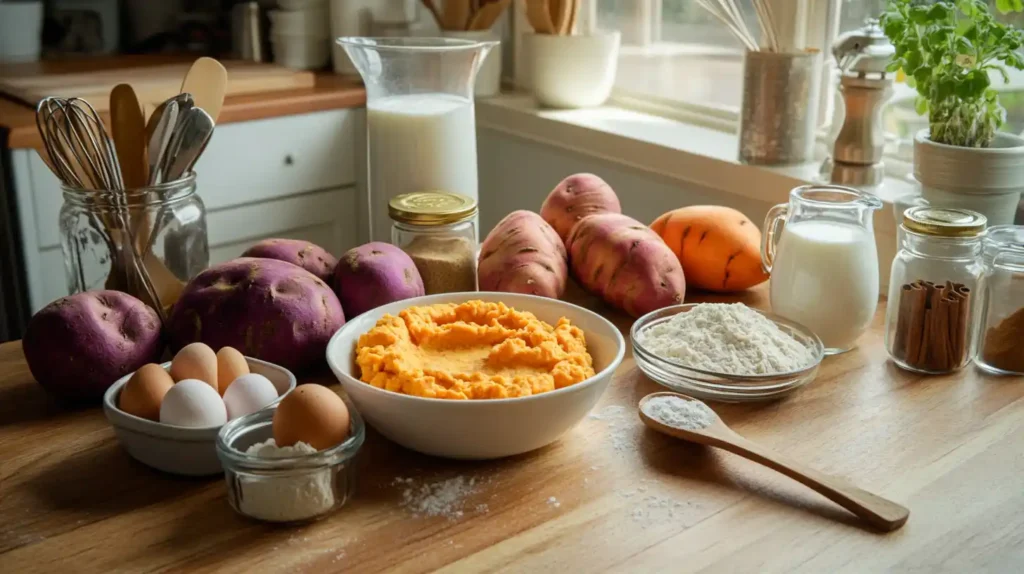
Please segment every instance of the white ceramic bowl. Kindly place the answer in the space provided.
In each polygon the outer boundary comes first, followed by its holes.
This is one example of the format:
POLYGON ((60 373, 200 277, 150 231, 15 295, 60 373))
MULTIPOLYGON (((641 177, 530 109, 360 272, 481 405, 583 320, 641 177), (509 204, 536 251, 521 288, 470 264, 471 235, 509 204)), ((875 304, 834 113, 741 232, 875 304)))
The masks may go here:
POLYGON ((572 36, 526 33, 524 46, 532 90, 539 105, 556 108, 582 108, 601 106, 611 94, 616 74, 620 41, 619 32, 599 32, 592 35, 572 36))
MULTIPOLYGON (((103 401, 104 414, 111 424, 120 443, 132 457, 149 466, 165 472, 181 475, 196 476, 216 475, 223 471, 217 456, 215 443, 221 425, 211 427, 193 428, 170 425, 134 416, 119 409, 117 405, 121 390, 134 373, 117 380, 106 392, 103 401)), ((292 372, 280 366, 252 358, 246 357, 251 372, 265 375, 277 388, 280 396, 268 408, 280 401, 282 397, 296 387, 297 381, 292 372)), ((170 368, 170 361, 161 365, 165 370, 170 368)))
POLYGON ((400 301, 371 310, 350 320, 332 337, 327 349, 327 360, 336 377, 367 422, 385 437, 407 448, 430 455, 462 459, 492 459, 524 453, 552 443, 581 420, 596 404, 611 382, 614 372, 623 359, 626 346, 620 331, 610 322, 594 312, 562 301, 535 296, 506 293, 479 292, 432 295, 400 301), (354 355, 359 336, 370 330, 384 314, 397 314, 409 306, 464 302, 471 300, 502 302, 518 310, 530 312, 551 325, 564 316, 584 331, 588 348, 594 360, 595 376, 572 386, 528 397, 466 401, 422 398, 379 389, 359 380, 354 355))

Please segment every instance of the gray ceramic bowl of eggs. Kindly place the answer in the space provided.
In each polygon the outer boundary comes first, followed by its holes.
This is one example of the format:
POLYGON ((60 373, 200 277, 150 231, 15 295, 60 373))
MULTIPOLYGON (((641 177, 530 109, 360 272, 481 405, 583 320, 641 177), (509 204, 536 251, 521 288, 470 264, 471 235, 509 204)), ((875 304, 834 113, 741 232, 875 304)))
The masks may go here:
POLYGON ((216 352, 204 343, 194 343, 181 349, 171 361, 161 364, 148 364, 118 380, 106 390, 103 403, 104 412, 120 443, 131 456, 149 466, 169 473, 192 476, 214 475, 222 472, 215 445, 219 430, 226 422, 275 405, 296 386, 296 378, 290 371, 277 365, 244 356, 232 347, 225 347, 216 352))

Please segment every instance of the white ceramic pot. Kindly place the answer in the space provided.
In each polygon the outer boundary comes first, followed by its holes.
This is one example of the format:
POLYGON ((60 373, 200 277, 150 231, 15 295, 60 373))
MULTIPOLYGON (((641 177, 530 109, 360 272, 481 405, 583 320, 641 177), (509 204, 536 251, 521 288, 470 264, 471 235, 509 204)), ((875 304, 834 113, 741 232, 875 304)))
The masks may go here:
POLYGON ((306 36, 327 39, 330 34, 330 20, 327 11, 321 7, 305 10, 288 11, 280 10, 270 11, 268 15, 270 22, 270 35, 306 36))
POLYGON ((325 38, 288 35, 272 35, 272 45, 275 62, 288 68, 302 70, 313 70, 322 68, 326 65, 330 57, 329 41, 325 38))
POLYGON ((528 33, 524 35, 524 47, 529 69, 528 73, 535 97, 542 106, 557 108, 583 108, 600 106, 608 99, 615 81, 621 35, 617 32, 599 32, 592 35, 564 36, 528 33))
POLYGON ((496 32, 489 30, 482 31, 443 31, 443 37, 476 41, 495 41, 499 42, 485 57, 484 61, 479 70, 476 79, 474 93, 477 97, 488 97, 500 94, 502 71, 502 50, 500 42, 501 38, 496 32))
POLYGON ((43 18, 43 1, 21 2, 0 2, 0 61, 34 61, 39 59, 41 50, 41 37, 43 18))
POLYGON ((923 199, 933 206, 967 209, 981 213, 987 217, 989 226, 1013 224, 1024 187, 1024 138, 1006 133, 998 133, 990 148, 969 148, 936 143, 930 140, 928 130, 922 130, 915 136, 914 159, 914 176, 920 184, 923 199))

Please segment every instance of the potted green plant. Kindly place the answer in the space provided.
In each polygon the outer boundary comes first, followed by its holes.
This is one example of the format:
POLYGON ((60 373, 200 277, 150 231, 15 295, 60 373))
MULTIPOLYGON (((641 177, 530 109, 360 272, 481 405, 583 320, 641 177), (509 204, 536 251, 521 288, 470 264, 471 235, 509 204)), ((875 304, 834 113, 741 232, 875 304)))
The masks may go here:
MULTIPOLYGON (((997 20, 984 0, 966 0, 927 2, 920 0, 888 0, 888 5, 880 20, 884 30, 897 49, 889 71, 903 70, 908 85, 917 90, 916 107, 918 113, 928 116, 929 128, 916 134, 914 152, 914 174, 920 184, 923 198, 934 205, 972 209, 987 216, 991 225, 1012 223, 1024 186, 1024 138, 998 130, 1006 121, 1006 114, 991 83, 992 74, 1008 82, 1007 68, 1024 69, 1024 59, 1019 51, 1024 43, 1024 32, 997 20)), ((996 7, 1001 13, 1024 10, 1024 0, 997 0, 996 7)))

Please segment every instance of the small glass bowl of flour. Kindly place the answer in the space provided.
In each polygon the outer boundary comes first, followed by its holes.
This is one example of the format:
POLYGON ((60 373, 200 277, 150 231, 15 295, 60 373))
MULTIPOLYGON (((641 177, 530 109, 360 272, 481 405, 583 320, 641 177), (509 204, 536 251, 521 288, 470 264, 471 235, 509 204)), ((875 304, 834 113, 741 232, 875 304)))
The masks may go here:
POLYGON ((780 398, 813 380, 824 354, 824 348, 819 338, 804 326, 749 307, 743 304, 700 303, 673 306, 655 311, 636 320, 630 334, 637 366, 651 379, 672 390, 706 400, 734 402, 766 400, 780 398))
POLYGON ((364 422, 352 405, 348 404, 351 428, 349 437, 339 445, 320 451, 305 443, 280 448, 273 441, 272 419, 275 409, 268 409, 231 421, 222 427, 217 439, 217 453, 225 473, 228 500, 233 509, 245 516, 262 521, 282 523, 305 522, 326 516, 346 503, 354 491, 354 458, 365 440, 364 422))

